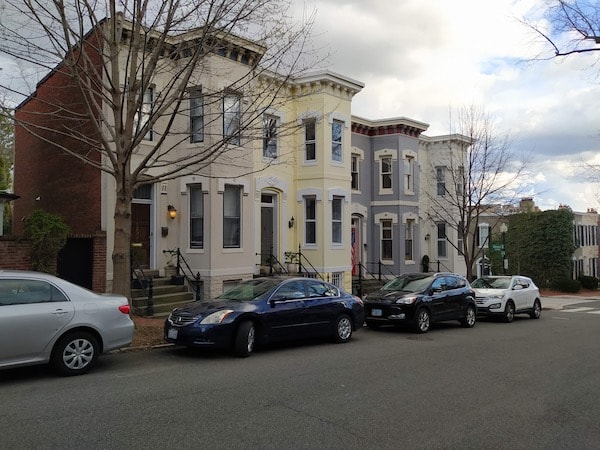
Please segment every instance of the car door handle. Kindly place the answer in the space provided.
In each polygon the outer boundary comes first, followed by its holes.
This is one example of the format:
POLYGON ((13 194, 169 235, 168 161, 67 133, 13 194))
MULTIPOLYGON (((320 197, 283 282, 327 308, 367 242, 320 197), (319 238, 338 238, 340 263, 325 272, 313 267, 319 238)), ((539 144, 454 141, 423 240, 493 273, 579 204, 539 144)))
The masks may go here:
POLYGON ((69 311, 60 309, 59 309, 52 312, 53 315, 59 315, 68 314, 69 311))

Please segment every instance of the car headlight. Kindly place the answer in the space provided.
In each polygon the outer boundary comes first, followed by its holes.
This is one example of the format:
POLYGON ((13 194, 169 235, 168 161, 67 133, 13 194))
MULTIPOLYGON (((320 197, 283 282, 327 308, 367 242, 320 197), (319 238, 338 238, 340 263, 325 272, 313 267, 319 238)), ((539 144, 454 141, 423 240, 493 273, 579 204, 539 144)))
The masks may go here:
POLYGON ((209 324, 220 324, 225 320, 227 316, 233 312, 233 310, 232 310, 226 309, 228 310, 220 310, 212 313, 207 316, 201 320, 200 324, 204 325, 209 324))
POLYGON ((396 304, 406 304, 406 305, 415 303, 417 299, 417 297, 413 296, 411 297, 407 297, 401 298, 395 301, 396 304))
POLYGON ((504 294, 494 294, 487 297, 490 299, 497 300, 501 300, 503 298, 504 294))

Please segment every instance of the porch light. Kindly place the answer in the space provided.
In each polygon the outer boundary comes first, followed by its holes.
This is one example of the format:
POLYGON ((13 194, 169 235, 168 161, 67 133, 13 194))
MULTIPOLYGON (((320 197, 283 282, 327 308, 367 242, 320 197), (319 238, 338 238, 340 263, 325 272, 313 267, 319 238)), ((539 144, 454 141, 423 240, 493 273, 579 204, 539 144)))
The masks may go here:
POLYGON ((168 205, 168 214, 169 218, 173 220, 174 219, 177 217, 177 209, 172 205, 168 205))
POLYGON ((288 223, 288 227, 291 228, 293 228, 295 223, 295 220, 293 216, 292 216, 288 223))

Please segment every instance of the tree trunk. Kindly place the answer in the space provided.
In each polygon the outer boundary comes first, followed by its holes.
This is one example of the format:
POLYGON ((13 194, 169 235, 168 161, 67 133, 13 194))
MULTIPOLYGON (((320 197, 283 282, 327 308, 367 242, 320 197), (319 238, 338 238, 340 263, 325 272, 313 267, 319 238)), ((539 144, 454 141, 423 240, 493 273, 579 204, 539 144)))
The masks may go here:
POLYGON ((117 195, 114 218, 115 225, 114 240, 114 247, 112 255, 113 267, 113 293, 120 294, 130 298, 131 292, 131 194, 127 195, 117 195))

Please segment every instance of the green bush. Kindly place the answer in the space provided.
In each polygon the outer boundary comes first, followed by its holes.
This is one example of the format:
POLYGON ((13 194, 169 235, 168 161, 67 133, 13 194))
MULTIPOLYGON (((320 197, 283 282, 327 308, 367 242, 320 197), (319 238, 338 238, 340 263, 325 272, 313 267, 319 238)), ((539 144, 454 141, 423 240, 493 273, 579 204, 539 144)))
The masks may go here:
POLYGON ((36 210, 26 217, 24 227, 24 237, 30 240, 32 244, 32 266, 33 270, 54 274, 56 273, 57 257, 60 250, 65 246, 70 229, 59 215, 52 214, 42 210, 36 210))
POLYGON ((562 292, 571 293, 576 293, 580 291, 582 286, 581 282, 578 280, 564 279, 560 279, 553 282, 552 287, 557 290, 562 292))
POLYGON ((591 276, 580 276, 577 281, 580 281, 582 287, 586 289, 595 290, 599 289, 598 288, 599 279, 595 277, 591 276))

